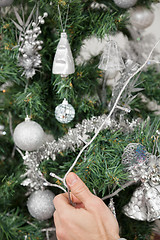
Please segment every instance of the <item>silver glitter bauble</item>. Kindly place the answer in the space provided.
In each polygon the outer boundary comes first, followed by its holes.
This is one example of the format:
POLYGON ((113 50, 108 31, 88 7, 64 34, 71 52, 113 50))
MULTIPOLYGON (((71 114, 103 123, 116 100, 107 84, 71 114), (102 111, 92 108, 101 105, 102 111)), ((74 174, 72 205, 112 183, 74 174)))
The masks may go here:
POLYGON ((8 6, 12 4, 14 0, 0 0, 0 7, 4 7, 8 6))
POLYGON ((137 7, 133 9, 132 10, 130 14, 130 23, 135 27, 138 29, 144 29, 150 26, 152 23, 154 19, 154 15, 152 11, 144 7, 140 6, 137 7))
POLYGON ((43 144, 44 140, 44 132, 42 128, 39 124, 34 121, 32 121, 28 118, 26 118, 25 121, 17 125, 17 126, 14 131, 13 136, 14 141, 16 146, 25 151, 32 151, 36 150, 43 144))
POLYGON ((61 32, 61 37, 59 42, 57 48, 53 63, 52 72, 54 74, 59 74, 63 77, 67 77, 70 73, 71 74, 75 72, 75 67, 73 58, 72 53, 70 47, 70 45, 67 38, 67 35, 64 31, 62 34, 61 32))
POLYGON ((53 215, 54 209, 55 209, 53 204, 53 200, 55 196, 50 190, 46 190, 42 191, 43 190, 40 190, 33 192, 30 196, 27 202, 27 205, 29 213, 35 218, 39 220, 45 220, 50 219, 53 215))
POLYGON ((114 0, 115 3, 118 7, 126 9, 134 6, 137 2, 137 0, 114 0))
POLYGON ((72 105, 68 103, 68 102, 65 98, 62 103, 63 104, 58 105, 55 109, 55 116, 58 121, 62 123, 65 123, 66 124, 70 122, 74 119, 75 115, 75 111, 72 105))

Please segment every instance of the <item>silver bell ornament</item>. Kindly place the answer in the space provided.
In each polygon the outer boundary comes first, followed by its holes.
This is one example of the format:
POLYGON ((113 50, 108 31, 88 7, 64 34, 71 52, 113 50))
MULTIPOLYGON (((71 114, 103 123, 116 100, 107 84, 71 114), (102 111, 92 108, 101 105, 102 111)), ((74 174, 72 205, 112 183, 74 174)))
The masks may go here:
POLYGON ((54 74, 59 74, 63 77, 67 77, 70 73, 71 74, 75 72, 75 67, 73 58, 69 42, 68 43, 67 35, 65 31, 64 30, 61 34, 61 37, 59 42, 57 48, 54 59, 53 63, 52 72, 54 74))
POLYGON ((33 192, 30 196, 27 202, 27 204, 28 210, 32 217, 33 217, 39 220, 45 220, 49 219, 53 217, 53 213, 55 208, 54 207, 53 200, 55 196, 50 190, 46 190, 42 191, 43 190, 39 190, 34 192, 33 192))
POLYGON ((160 163, 159 158, 147 152, 145 148, 142 144, 136 143, 130 143, 126 147, 122 156, 122 163, 125 165, 131 179, 132 179, 136 182, 141 179, 141 186, 135 190, 131 198, 129 203, 123 208, 124 213, 129 217, 137 220, 146 221, 150 222, 160 218, 160 163))
POLYGON ((66 99, 64 99, 62 103, 63 104, 58 105, 55 109, 55 116, 57 120, 61 123, 65 123, 66 124, 70 122, 74 119, 75 115, 75 110, 71 104, 70 105, 66 99))
POLYGON ((101 56, 100 62, 98 68, 105 71, 114 72, 121 71, 123 70, 125 66, 119 50, 116 42, 112 40, 108 40, 110 41, 107 41, 103 52, 101 56))
POLYGON ((31 151, 38 150, 43 143, 44 141, 44 132, 42 128, 39 124, 34 121, 30 120, 31 119, 27 117, 24 121, 17 125, 14 131, 13 136, 14 141, 16 146, 22 150, 27 151, 31 151))
POLYGON ((130 22, 135 28, 140 29, 144 29, 148 27, 152 24, 154 19, 154 15, 152 11, 146 8, 146 7, 139 6, 134 8, 133 8, 131 12, 130 13, 130 22))
POLYGON ((156 187, 152 187, 148 184, 146 184, 136 189, 131 198, 129 203, 125 206, 124 206, 123 210, 125 214, 126 215, 131 218, 134 219, 141 221, 146 221, 150 222, 160 218, 160 187, 159 189, 156 187))
POLYGON ((4 7, 9 6, 13 3, 14 0, 0 0, 0 7, 4 7))
POLYGON ((118 7, 126 9, 134 6, 137 2, 137 0, 114 0, 114 2, 118 7))

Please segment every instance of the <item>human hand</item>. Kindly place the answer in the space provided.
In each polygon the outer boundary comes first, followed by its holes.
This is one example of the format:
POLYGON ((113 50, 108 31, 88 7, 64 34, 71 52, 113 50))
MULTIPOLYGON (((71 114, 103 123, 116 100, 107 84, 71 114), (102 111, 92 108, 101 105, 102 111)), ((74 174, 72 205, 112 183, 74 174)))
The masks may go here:
POLYGON ((71 197, 73 202, 76 203, 76 207, 73 207, 69 202, 68 194, 66 193, 57 195, 54 199, 54 205, 56 210, 54 213, 54 220, 56 228, 56 233, 58 240, 119 240, 119 228, 118 223, 116 219, 109 209, 101 199, 91 193, 87 187, 83 182, 74 172, 68 174, 66 181, 68 186, 71 191, 71 197))

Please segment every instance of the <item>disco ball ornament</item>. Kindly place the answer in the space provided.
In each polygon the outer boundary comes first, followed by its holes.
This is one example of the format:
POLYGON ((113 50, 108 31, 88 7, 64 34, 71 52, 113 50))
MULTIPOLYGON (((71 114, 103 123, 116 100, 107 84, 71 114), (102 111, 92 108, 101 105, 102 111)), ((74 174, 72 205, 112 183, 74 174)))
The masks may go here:
POLYGON ((137 0, 114 0, 114 2, 118 7, 126 9, 134 6, 137 2, 137 0))
POLYGON ((64 99, 62 103, 63 104, 58 105, 55 109, 55 116, 57 120, 61 123, 65 123, 66 124, 70 122, 74 119, 75 115, 75 110, 71 104, 70 105, 66 99, 64 99))
POLYGON ((42 191, 43 190, 39 190, 34 192, 30 195, 30 196, 27 202, 27 204, 28 210, 32 217, 33 217, 39 220, 45 220, 49 219, 53 216, 54 208, 53 200, 55 196, 50 190, 46 190, 42 191))
POLYGON ((27 151, 32 151, 36 150, 43 144, 44 140, 44 132, 42 128, 39 124, 34 121, 31 121, 30 118, 27 117, 23 122, 17 125, 14 131, 13 136, 14 141, 16 146, 22 150, 27 151))
POLYGON ((0 0, 0 7, 4 7, 9 6, 13 3, 14 0, 0 0))
POLYGON ((139 6, 135 8, 130 12, 130 22, 135 28, 140 29, 144 29, 150 26, 152 23, 154 19, 154 15, 152 11, 144 7, 140 6, 139 6))

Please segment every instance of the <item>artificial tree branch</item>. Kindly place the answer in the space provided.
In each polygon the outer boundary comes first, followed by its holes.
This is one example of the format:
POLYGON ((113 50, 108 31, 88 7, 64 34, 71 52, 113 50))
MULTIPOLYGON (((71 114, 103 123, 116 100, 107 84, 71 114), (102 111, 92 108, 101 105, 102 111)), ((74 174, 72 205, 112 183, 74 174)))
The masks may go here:
POLYGON ((119 192, 132 185, 138 182, 139 181, 132 181, 128 182, 121 186, 122 187, 118 189, 114 192, 113 193, 106 196, 102 198, 103 201, 107 199, 117 195, 119 192))

